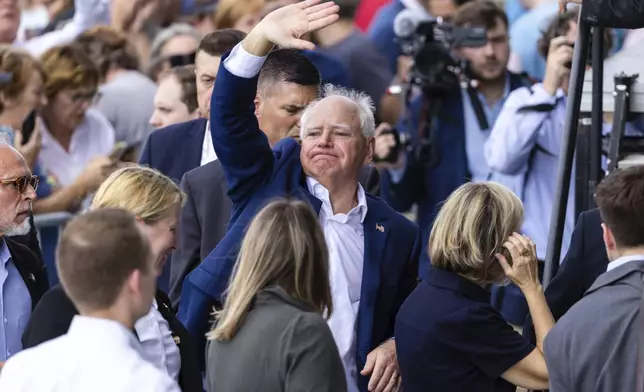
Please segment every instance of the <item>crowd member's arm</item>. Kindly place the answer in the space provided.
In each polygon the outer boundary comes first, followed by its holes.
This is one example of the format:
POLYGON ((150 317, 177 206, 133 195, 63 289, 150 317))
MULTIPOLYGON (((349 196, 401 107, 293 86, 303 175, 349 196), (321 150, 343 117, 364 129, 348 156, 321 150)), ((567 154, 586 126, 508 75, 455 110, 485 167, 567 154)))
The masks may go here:
POLYGON ((557 104, 557 93, 562 80, 571 71, 564 65, 572 59, 572 48, 566 44, 566 37, 557 37, 551 41, 547 62, 546 75, 542 84, 537 84, 529 88, 521 88, 513 91, 507 99, 484 147, 485 156, 490 168, 501 173, 512 175, 520 173, 527 163, 534 148, 536 147, 551 155, 559 156, 562 123, 560 117, 553 115, 558 112, 553 110, 557 104))
POLYGON ((506 274, 521 290, 525 297, 534 322, 536 335, 536 348, 521 360, 503 373, 501 377, 515 385, 529 389, 547 389, 549 380, 548 371, 544 355, 543 344, 545 337, 554 325, 554 320, 546 302, 542 287, 540 283, 537 265, 536 248, 533 242, 526 237, 519 234, 515 234, 503 245, 511 254, 512 264, 501 254, 496 255, 506 274))
POLYGON ((85 31, 97 25, 104 24, 109 24, 109 12, 110 0, 75 0, 74 6, 75 10, 72 21, 59 30, 50 32, 41 36, 35 37, 27 41, 23 44, 24 48, 37 58, 50 48, 57 46, 66 44, 74 40, 85 31))

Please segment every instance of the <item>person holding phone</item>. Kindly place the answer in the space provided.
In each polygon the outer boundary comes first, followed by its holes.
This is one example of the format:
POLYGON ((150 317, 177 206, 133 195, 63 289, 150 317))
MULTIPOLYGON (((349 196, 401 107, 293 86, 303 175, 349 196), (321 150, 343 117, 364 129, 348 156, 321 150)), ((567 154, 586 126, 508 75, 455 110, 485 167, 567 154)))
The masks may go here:
POLYGON ((497 183, 465 183, 451 195, 443 205, 434 222, 429 240, 428 252, 432 263, 426 280, 420 283, 403 304, 396 318, 395 337, 403 390, 407 392, 434 391, 514 391, 517 386, 529 389, 544 389, 548 387, 548 372, 543 352, 543 339, 555 323, 547 305, 539 279, 535 244, 527 237, 517 233, 523 221, 523 207, 520 200, 512 191, 497 183), (537 339, 536 347, 512 328, 490 304, 489 285, 505 283, 510 280, 520 288, 526 299, 534 322, 537 339))

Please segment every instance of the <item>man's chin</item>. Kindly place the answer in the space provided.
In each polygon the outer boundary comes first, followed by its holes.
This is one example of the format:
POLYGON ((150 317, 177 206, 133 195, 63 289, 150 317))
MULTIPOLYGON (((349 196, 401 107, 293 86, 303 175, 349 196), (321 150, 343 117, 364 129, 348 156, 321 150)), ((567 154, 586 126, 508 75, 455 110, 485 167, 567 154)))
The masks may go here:
POLYGON ((21 222, 20 223, 16 223, 11 227, 5 231, 5 235, 10 237, 13 236, 19 236, 29 234, 31 227, 28 217, 21 222))

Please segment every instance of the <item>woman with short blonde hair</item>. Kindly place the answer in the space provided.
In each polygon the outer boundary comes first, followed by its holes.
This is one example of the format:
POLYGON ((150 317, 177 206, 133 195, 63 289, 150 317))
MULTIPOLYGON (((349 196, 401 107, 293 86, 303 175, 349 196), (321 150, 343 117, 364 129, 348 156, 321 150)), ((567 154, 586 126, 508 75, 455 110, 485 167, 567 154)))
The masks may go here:
POLYGON ((248 391, 261 390, 265 392, 312 390, 334 392, 346 391, 345 374, 335 342, 326 321, 333 309, 329 281, 328 249, 317 216, 309 205, 302 201, 280 200, 271 203, 261 210, 252 221, 243 240, 223 310, 217 313, 216 326, 207 336, 210 340, 207 350, 207 384, 210 391, 248 391), (253 377, 248 373, 248 369, 257 369, 253 377))
POLYGON ((434 222, 428 247, 431 264, 426 280, 419 284, 402 306, 397 316, 395 330, 396 348, 404 392, 429 391, 513 391, 518 387, 540 390, 548 387, 548 374, 543 353, 543 339, 554 323, 543 293, 537 268, 536 247, 530 239, 517 233, 523 222, 523 207, 521 201, 508 189, 497 183, 466 183, 454 191, 443 205, 434 222), (536 349, 506 322, 498 311, 491 306, 489 289, 492 284, 506 283, 509 279, 516 284, 525 296, 535 325, 537 344, 536 349))
MULTIPOLYGON (((154 169, 138 166, 131 166, 114 171, 100 186, 94 196, 90 209, 115 208, 126 210, 136 216, 142 230, 148 239, 155 261, 156 274, 161 275, 166 259, 167 253, 175 248, 178 217, 185 195, 171 179, 154 169)), ((141 354, 157 367, 164 370, 178 382, 184 392, 202 392, 202 379, 196 346, 187 330, 183 327, 174 314, 166 294, 157 289, 157 294, 149 313, 137 321, 134 328, 142 347, 141 354)), ((44 296, 40 306, 35 309, 23 340, 28 348, 66 333, 73 318, 78 312, 59 284, 44 296)))

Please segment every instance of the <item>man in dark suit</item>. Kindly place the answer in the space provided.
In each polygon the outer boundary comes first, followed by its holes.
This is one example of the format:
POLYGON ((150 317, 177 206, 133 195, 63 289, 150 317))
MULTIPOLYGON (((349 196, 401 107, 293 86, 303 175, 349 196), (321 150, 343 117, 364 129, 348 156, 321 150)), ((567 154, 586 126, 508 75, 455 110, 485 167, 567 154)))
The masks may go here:
MULTIPOLYGON (((232 207, 221 163, 217 160, 191 170, 184 175, 181 182, 182 190, 187 194, 187 200, 182 209, 179 233, 178 248, 172 253, 170 280, 170 297, 175 307, 178 306, 183 281, 186 275, 208 256, 226 233, 232 207)), ((271 52, 263 66, 259 76, 257 97, 255 101, 255 112, 260 128, 267 136, 271 146, 286 137, 299 133, 299 122, 301 113, 307 105, 318 97, 321 81, 320 73, 307 54, 299 50, 281 49, 271 52)), ((378 186, 378 172, 374 169, 365 168, 360 183, 370 192, 378 186)))
POLYGON ((151 133, 142 152, 139 163, 158 170, 178 183, 186 172, 217 159, 207 130, 210 107, 210 98, 222 55, 231 49, 244 38, 245 33, 232 29, 223 29, 207 34, 200 42, 195 59, 195 72, 199 110, 202 118, 169 126, 151 133))
POLYGON ((391 340, 396 313, 407 296, 415 288, 421 243, 417 226, 396 212, 381 200, 366 193, 358 181, 360 170, 373 158, 374 132, 373 102, 364 93, 327 88, 325 98, 308 107, 301 117, 301 146, 292 138, 283 139, 271 150, 267 136, 259 129, 252 102, 256 96, 258 74, 265 59, 274 44, 284 47, 311 48, 311 44, 297 38, 310 31, 328 25, 337 19, 337 7, 330 2, 318 5, 312 0, 284 7, 270 14, 253 29, 241 44, 236 46, 220 67, 212 101, 212 135, 227 181, 233 208, 228 232, 210 255, 184 281, 178 317, 195 337, 201 338, 208 329, 208 317, 213 303, 221 300, 229 281, 244 231, 259 209, 274 198, 289 197, 307 200, 319 214, 329 249, 332 287, 343 287, 332 294, 335 307, 329 323, 342 358, 351 390, 395 389, 400 385, 395 354, 395 342, 391 340))
MULTIPOLYGON (((184 175, 181 182, 182 190, 187 194, 187 200, 182 210, 179 231, 178 247, 172 255, 170 281, 170 297, 176 307, 180 296, 183 279, 191 271, 213 250, 226 233, 232 207, 221 163, 216 160, 203 166, 193 169, 184 175)), ((294 131, 297 132, 301 113, 307 105, 318 97, 321 80, 320 74, 314 64, 300 51, 292 49, 281 49, 271 52, 264 64, 259 76, 257 96, 255 100, 255 113, 260 127, 267 136, 271 147, 294 131)))
POLYGON ((32 174, 26 162, 17 150, 3 143, 0 147, 0 289, 4 299, 0 303, 0 324, 0 335, 5 337, 0 343, 0 363, 22 350, 21 336, 29 320, 33 309, 48 288, 48 282, 43 262, 27 247, 11 239, 12 236, 24 236, 30 232, 30 215, 31 203, 36 196, 35 189, 39 181, 32 174))
MULTIPOLYGON (((582 212, 572 235, 568 251, 557 274, 548 286, 545 292, 546 299, 555 321, 562 317, 569 309, 583 297, 585 292, 590 288, 600 274, 605 272, 609 262, 602 238, 601 217, 598 208, 588 211, 582 212)), ((534 327, 530 315, 528 315, 523 331, 524 336, 534 344, 535 339, 534 327)))
POLYGON ((620 391, 635 390, 638 369, 641 365, 638 360, 638 345, 644 293, 644 167, 637 166, 611 172, 597 188, 596 197, 602 220, 602 238, 610 263, 585 294, 557 323, 549 332, 544 342, 544 349, 550 380, 551 392, 600 391, 620 391))

